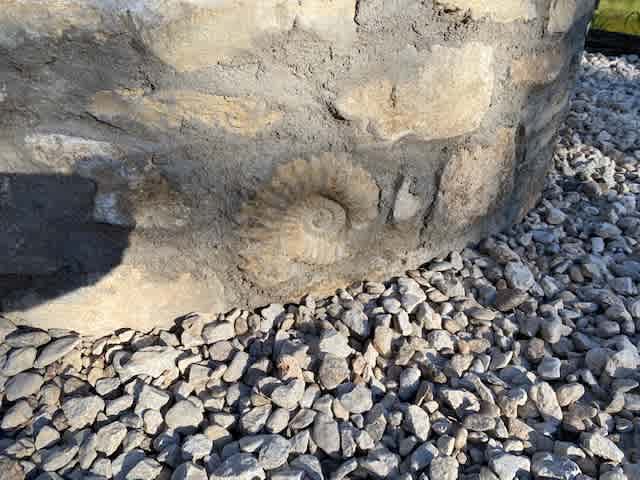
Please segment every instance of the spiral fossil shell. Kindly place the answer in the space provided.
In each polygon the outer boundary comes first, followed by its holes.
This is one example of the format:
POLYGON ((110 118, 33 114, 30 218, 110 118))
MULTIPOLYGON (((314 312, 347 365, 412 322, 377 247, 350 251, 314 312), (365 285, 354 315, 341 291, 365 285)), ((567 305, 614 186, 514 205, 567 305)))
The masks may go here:
POLYGON ((349 255, 349 240, 353 233, 361 230, 374 221, 378 213, 378 201, 379 189, 370 174, 360 167, 354 165, 346 154, 325 153, 309 160, 298 159, 277 168, 271 182, 242 207, 239 217, 244 246, 240 253, 243 260, 241 267, 254 276, 259 285, 268 286, 284 281, 311 266, 329 265, 349 255))

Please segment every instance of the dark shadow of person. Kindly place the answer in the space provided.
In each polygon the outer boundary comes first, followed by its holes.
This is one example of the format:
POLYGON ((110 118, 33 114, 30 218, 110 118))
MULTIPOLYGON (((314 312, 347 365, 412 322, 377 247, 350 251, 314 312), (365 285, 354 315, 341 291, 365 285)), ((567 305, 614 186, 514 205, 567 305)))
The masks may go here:
POLYGON ((93 218, 96 185, 92 180, 76 175, 46 174, 22 174, 0 173, 0 312, 11 310, 17 302, 22 309, 31 307, 84 286, 93 284, 121 263, 124 252, 128 246, 131 229, 98 223, 93 218))

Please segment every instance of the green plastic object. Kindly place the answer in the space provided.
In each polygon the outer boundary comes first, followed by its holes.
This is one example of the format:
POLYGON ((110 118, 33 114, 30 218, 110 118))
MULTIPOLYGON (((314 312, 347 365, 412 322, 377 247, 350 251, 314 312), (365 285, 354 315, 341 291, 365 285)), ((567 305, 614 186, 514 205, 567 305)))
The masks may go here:
POLYGON ((620 33, 629 35, 640 36, 640 0, 600 0, 599 4, 594 16, 591 27, 594 30, 599 30, 609 32, 620 33))

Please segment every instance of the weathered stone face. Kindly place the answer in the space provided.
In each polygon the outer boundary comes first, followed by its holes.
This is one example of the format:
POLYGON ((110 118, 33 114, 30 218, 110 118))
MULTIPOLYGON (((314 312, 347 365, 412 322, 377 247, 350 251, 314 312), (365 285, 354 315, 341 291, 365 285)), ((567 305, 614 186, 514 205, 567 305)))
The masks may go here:
POLYGON ((133 21, 145 46, 162 60, 179 71, 192 71, 222 62, 232 61, 234 56, 253 48, 263 35, 283 33, 292 28, 296 13, 284 2, 277 0, 267 0, 255 3, 243 0, 231 0, 216 2, 150 2, 145 7, 152 7, 152 15, 158 18, 158 22, 150 23, 148 9, 142 9, 133 16, 133 21))
POLYGON ((490 105, 494 87, 493 51, 492 47, 473 42, 459 48, 451 48, 435 44, 419 65, 406 65, 407 70, 415 69, 414 78, 394 83, 387 79, 380 79, 356 88, 346 94, 339 96, 336 104, 338 112, 346 118, 361 123, 363 130, 372 129, 376 135, 385 140, 396 141, 407 135, 414 134, 424 140, 454 137, 472 132, 479 127, 490 105))
POLYGON ((444 212, 443 223, 453 230, 475 224, 477 220, 487 216, 494 210, 498 210, 496 203, 502 196, 507 198, 513 189, 515 162, 515 129, 503 128, 497 130, 492 144, 487 146, 475 145, 470 148, 463 148, 455 154, 445 168, 441 180, 438 205, 444 212))
POLYGON ((264 0, 257 2, 246 0, 193 1, 167 0, 152 0, 145 2, 136 2, 143 5, 129 17, 145 46, 161 59, 179 71, 193 71, 222 62, 233 62, 235 57, 251 51, 269 36, 285 34, 295 27, 304 30, 341 46, 347 46, 355 37, 354 18, 356 0, 308 0, 301 2, 294 0, 264 0))
POLYGON ((0 11, 0 252, 0 296, 5 314, 20 322, 77 329, 88 334, 102 334, 131 324, 142 330, 173 323, 174 318, 194 310, 212 314, 240 304, 256 306, 274 300, 286 301, 308 292, 323 293, 362 278, 374 279, 400 271, 508 225, 537 201, 558 126, 566 108, 592 0, 551 1, 399 0, 63 0, 8 0, 0 11))
POLYGON ((565 48, 561 45, 555 45, 547 51, 540 53, 535 53, 516 59, 512 62, 510 72, 513 82, 519 85, 540 85, 553 82, 561 73, 565 65, 567 52, 565 48))

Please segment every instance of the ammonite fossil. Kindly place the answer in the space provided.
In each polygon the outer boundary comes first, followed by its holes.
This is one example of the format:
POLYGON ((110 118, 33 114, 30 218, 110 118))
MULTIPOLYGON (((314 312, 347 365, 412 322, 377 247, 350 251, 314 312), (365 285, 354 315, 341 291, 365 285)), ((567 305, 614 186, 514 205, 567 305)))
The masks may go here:
POLYGON ((298 159, 277 168, 270 184, 256 194, 255 198, 245 204, 240 213, 241 233, 245 243, 240 255, 243 260, 242 268, 254 277, 255 282, 263 286, 269 286, 283 281, 307 270, 309 266, 329 265, 349 255, 349 237, 371 224, 377 218, 379 189, 371 175, 362 168, 353 164, 348 155, 325 153, 309 160, 298 159))

